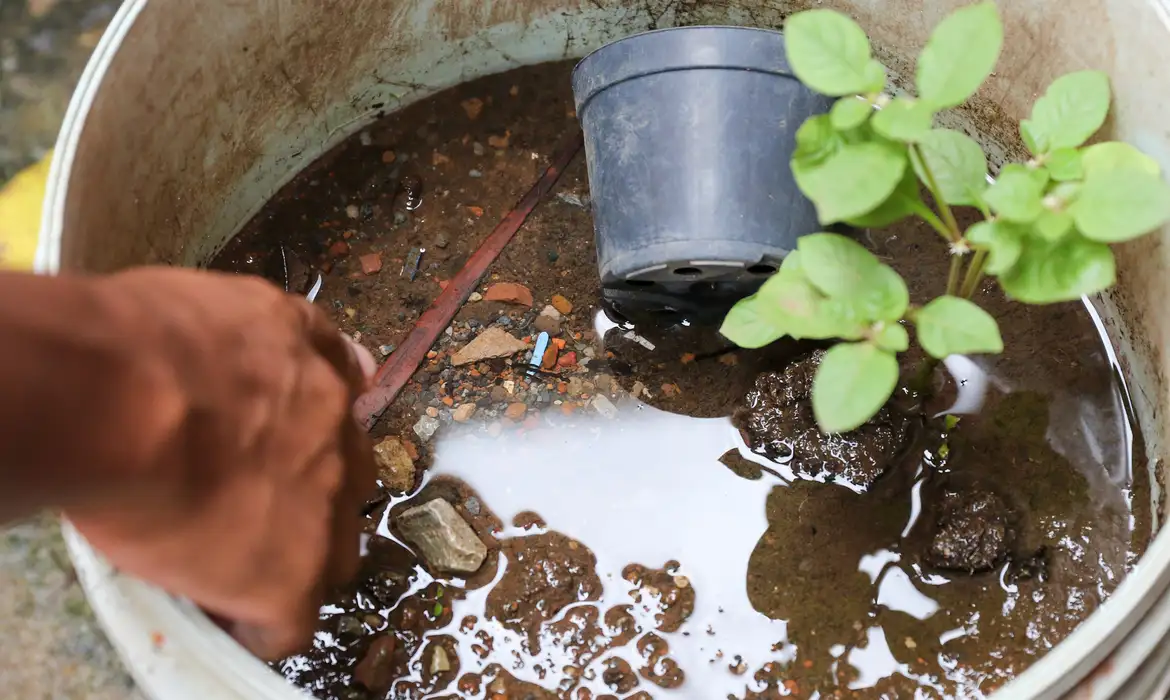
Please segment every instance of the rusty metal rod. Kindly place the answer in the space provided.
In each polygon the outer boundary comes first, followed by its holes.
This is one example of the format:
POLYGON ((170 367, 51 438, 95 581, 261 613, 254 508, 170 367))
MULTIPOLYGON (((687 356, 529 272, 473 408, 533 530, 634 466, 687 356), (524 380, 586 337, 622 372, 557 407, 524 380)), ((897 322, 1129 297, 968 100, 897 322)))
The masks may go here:
POLYGON ((359 398, 354 411, 363 425, 369 430, 385 410, 392 403, 425 358, 427 353, 483 278, 488 268, 498 257, 537 205, 553 188, 565 170, 583 146, 583 136, 578 128, 555 153, 549 166, 533 186, 501 221, 418 320, 407 338, 379 370, 375 377, 374 388, 359 398))

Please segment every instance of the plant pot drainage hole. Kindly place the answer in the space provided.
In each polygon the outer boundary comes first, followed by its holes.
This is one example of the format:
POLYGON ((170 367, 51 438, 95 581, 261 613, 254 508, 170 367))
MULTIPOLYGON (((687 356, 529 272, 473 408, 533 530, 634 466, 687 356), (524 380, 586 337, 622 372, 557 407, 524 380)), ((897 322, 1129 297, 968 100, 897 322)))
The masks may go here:
MULTIPOLYGON (((1000 321, 1008 353, 948 365, 948 380, 928 406, 901 390, 877 418, 853 433, 825 437, 812 421, 808 387, 821 356, 815 344, 779 343, 755 352, 733 348, 713 329, 678 318, 623 326, 602 314, 585 164, 578 158, 506 249, 373 431, 381 481, 368 519, 369 551, 357 582, 332 594, 312 649, 273 665, 292 682, 325 699, 466 698, 848 697, 985 697, 1066 637, 1125 577, 1150 538, 1149 487, 1142 469, 1133 470, 1121 397, 1092 322, 1080 305, 1018 307, 989 291, 981 302, 1000 321), (541 333, 548 333, 547 351, 531 356, 541 333), (957 402, 963 413, 943 419, 957 402)), ((318 300, 344 331, 383 357, 391 357, 421 314, 541 171, 551 152, 575 124, 567 62, 520 69, 460 86, 387 117, 332 151, 286 186, 212 264, 215 268, 263 275, 302 294, 322 274, 318 300)), ((912 290, 945 276, 933 231, 908 223, 874 243, 883 259, 916 261, 901 270, 912 290)))

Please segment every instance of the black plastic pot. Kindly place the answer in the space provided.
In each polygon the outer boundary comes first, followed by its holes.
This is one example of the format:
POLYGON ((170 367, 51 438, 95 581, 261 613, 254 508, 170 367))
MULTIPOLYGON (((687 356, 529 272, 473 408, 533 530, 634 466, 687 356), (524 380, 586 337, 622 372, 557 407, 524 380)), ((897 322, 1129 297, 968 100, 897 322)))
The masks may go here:
POLYGON ((577 111, 584 129, 600 271, 607 297, 630 307, 663 307, 663 299, 676 299, 675 310, 686 316, 688 307, 703 309, 747 295, 778 267, 800 235, 818 230, 814 207, 798 190, 789 168, 797 129, 807 117, 828 111, 832 101, 809 91, 792 74, 786 61, 783 36, 779 32, 738 27, 687 27, 639 34, 607 45, 582 60, 572 75, 577 111))

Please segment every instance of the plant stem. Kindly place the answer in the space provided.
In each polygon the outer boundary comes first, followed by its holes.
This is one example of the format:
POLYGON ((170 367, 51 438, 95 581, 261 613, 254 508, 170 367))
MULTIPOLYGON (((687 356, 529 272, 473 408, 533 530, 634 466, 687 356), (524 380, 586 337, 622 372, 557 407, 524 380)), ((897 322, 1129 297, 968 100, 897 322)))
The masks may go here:
POLYGON ((960 291, 960 296, 965 299, 970 299, 978 288, 983 276, 983 271, 987 255, 985 251, 977 251, 971 264, 968 269, 960 291))
POLYGON ((947 296, 955 296, 959 293, 960 287, 959 282, 962 268, 963 256, 956 254, 952 254, 946 292, 947 296))
POLYGON ((951 209, 941 195, 936 179, 917 146, 911 145, 910 150, 911 156, 917 160, 925 177, 927 186, 940 212, 949 234, 949 240, 957 244, 962 238, 962 233, 951 209))
POLYGON ((939 233, 947 243, 952 242, 952 236, 941 219, 924 203, 920 202, 914 202, 913 205, 914 212, 939 233))
POLYGON ((921 397, 926 398, 932 393, 933 385, 933 375, 939 363, 937 359, 927 356, 921 362, 910 388, 921 397))

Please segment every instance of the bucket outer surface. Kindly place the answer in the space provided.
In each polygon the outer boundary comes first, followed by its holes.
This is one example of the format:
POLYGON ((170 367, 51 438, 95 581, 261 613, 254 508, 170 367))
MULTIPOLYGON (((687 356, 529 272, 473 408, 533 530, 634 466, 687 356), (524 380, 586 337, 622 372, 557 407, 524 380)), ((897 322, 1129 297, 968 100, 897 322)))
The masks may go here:
POLYGON ((779 32, 737 27, 688 27, 644 33, 615 42, 587 56, 574 70, 573 85, 578 115, 584 129, 601 277, 607 285, 628 280, 678 294, 678 284, 729 279, 763 281, 794 246, 798 236, 818 230, 814 207, 799 191, 787 165, 795 148, 795 132, 807 117, 828 111, 832 100, 811 92, 793 76, 786 60, 783 37, 779 32))

